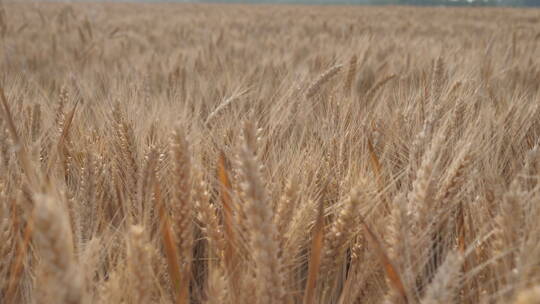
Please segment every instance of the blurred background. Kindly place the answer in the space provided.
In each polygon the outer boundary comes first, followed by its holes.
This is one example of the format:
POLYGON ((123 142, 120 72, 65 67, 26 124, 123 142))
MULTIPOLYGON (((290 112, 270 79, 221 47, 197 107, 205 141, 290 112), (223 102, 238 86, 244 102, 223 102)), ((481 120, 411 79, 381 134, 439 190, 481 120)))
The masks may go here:
MULTIPOLYGON (((125 2, 135 1, 150 2, 207 2, 230 3, 282 3, 305 4, 350 4, 373 5, 415 5, 438 6, 508 6, 531 7, 540 7, 540 0, 110 0, 108 1, 125 2)), ((108 0, 100 0, 104 2, 108 0)))

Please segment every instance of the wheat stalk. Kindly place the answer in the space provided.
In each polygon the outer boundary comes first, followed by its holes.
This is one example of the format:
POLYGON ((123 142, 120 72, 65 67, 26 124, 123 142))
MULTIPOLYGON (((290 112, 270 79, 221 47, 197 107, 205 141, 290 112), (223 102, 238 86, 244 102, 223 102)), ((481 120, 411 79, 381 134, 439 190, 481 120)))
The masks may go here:
POLYGON ((279 253, 279 245, 277 241, 277 229, 272 220, 273 216, 272 208, 267 198, 260 171, 260 166, 257 158, 255 154, 254 141, 249 139, 256 138, 254 127, 248 124, 244 130, 244 140, 239 151, 241 166, 241 171, 244 176, 244 181, 241 187, 248 200, 245 207, 249 236, 249 245, 255 269, 256 298, 258 303, 283 303, 285 294, 284 288, 283 267, 279 253))
POLYGON ((33 239, 35 244, 39 251, 41 267, 37 281, 42 283, 38 285, 39 292, 44 295, 37 300, 42 303, 63 303, 70 304, 81 303, 83 299, 83 278, 81 275, 79 267, 75 260, 72 241, 72 234, 66 212, 62 212, 62 208, 50 195, 40 194, 35 197, 36 205, 34 212, 34 232, 33 239))
POLYGON ((342 67, 342 65, 336 65, 330 68, 318 77, 308 88, 305 95, 307 99, 314 97, 320 90, 322 86, 341 71, 342 67))

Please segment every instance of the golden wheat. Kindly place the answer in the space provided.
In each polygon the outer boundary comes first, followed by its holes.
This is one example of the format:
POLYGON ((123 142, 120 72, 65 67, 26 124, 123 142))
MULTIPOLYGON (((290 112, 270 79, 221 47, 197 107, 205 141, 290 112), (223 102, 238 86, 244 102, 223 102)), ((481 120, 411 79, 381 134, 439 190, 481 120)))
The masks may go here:
POLYGON ((540 280, 540 85, 539 10, 525 9, 243 5, 149 3, 0 3, 0 303, 337 303, 538 303, 540 280))

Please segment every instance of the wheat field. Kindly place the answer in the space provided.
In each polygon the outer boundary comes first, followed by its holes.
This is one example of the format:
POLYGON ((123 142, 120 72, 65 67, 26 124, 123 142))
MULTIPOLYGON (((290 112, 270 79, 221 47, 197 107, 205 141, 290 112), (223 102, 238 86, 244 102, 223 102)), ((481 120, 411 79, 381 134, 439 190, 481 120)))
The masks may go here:
POLYGON ((236 5, 64 3, 3 3, 0 14, 0 303, 304 303, 442 303, 540 303, 540 11, 531 9, 236 5))

